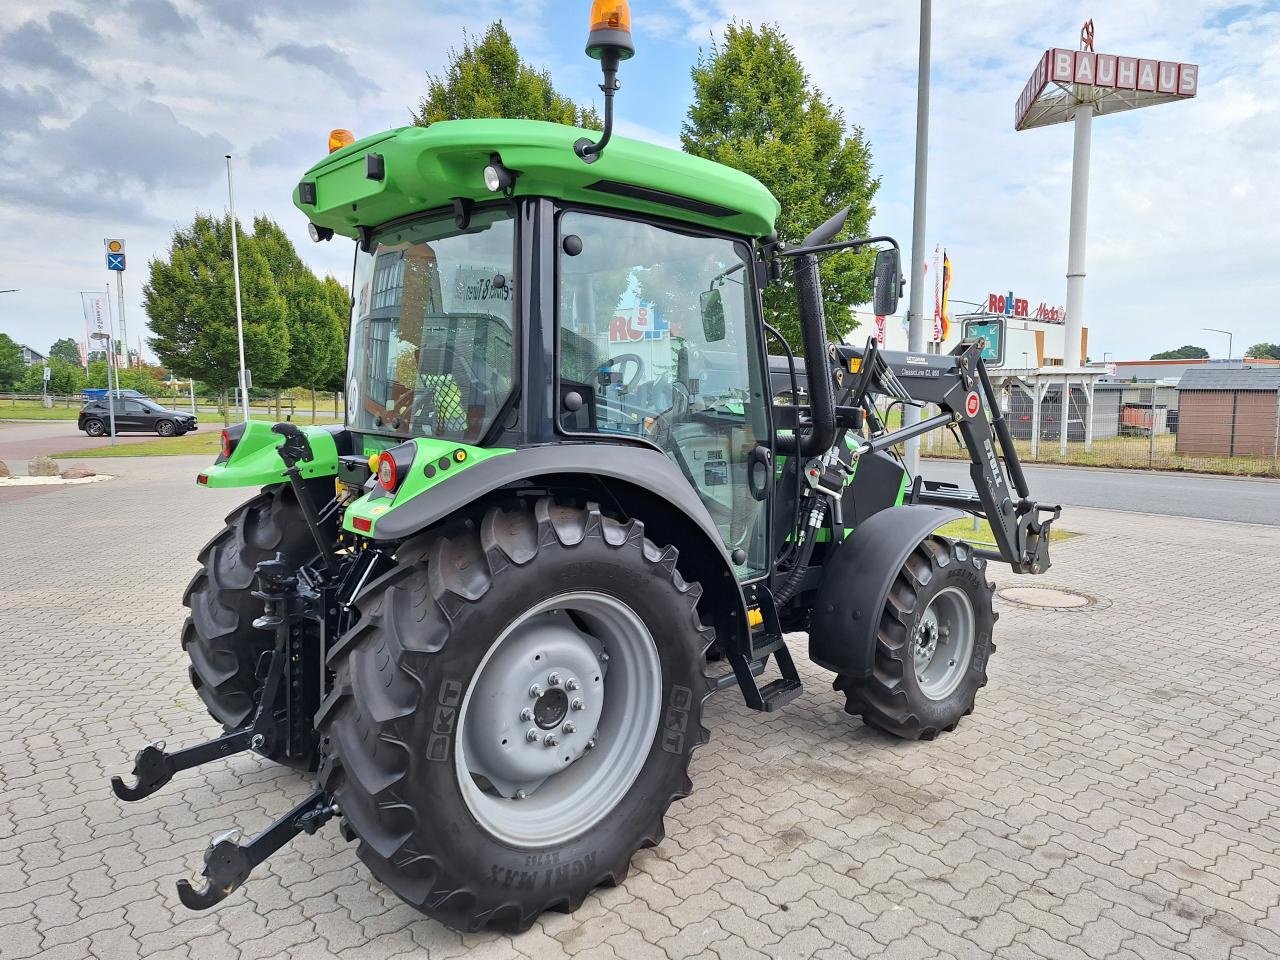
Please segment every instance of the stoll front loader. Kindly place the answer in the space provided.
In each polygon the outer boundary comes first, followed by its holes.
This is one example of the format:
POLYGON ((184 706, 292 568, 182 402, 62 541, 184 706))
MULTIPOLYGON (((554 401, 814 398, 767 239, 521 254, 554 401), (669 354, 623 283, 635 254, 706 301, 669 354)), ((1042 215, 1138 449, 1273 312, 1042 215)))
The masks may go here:
POLYGON ((261 488, 201 551, 182 636, 194 685, 225 735, 172 753, 155 744, 138 752, 132 783, 113 781, 122 800, 145 798, 178 772, 246 749, 311 774, 315 791, 273 825, 244 843, 224 833, 206 850, 202 887, 178 881, 181 902, 197 910, 217 904, 292 837, 336 819, 374 875, 408 903, 456 929, 525 929, 545 909, 574 910, 596 885, 621 883, 636 849, 660 843, 670 802, 690 794, 690 753, 707 739, 703 704, 716 690, 739 690, 753 710, 776 711, 802 691, 784 632, 808 630, 809 658, 834 673, 848 712, 898 737, 929 740, 971 712, 994 646, 989 560, 1032 574, 1048 569, 1048 530, 1059 511, 1033 502, 980 355, 981 342, 963 342, 949 355, 898 353, 826 343, 817 255, 874 248, 876 312, 891 313, 901 293, 898 246, 888 237, 835 242, 844 211, 789 248, 773 235, 779 204, 759 182, 735 170, 675 151, 610 135, 617 68, 632 52, 625 2, 596 2, 587 51, 603 64, 604 134, 539 121, 466 119, 380 133, 340 147, 304 174, 293 195, 318 241, 340 235, 356 240, 345 425, 307 428, 250 422, 226 429, 220 457, 196 479, 201 486, 261 488), (893 447, 941 426, 957 430, 971 456, 972 492, 906 475, 893 447), (804 343, 790 346, 762 317, 761 289, 791 275, 804 343), (967 513, 989 520, 997 549, 980 549, 934 532, 967 513), (937 407, 920 424, 891 430, 876 405, 937 407))

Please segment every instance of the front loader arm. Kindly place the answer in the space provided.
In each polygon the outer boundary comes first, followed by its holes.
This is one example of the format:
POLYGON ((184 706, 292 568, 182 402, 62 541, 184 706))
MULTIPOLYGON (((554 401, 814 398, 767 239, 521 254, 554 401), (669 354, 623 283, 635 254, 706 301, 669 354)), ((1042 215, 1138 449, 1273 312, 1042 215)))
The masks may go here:
POLYGON ((863 396, 854 399, 866 409, 873 434, 853 451, 856 458, 942 427, 955 425, 969 453, 973 491, 963 491, 952 485, 915 479, 907 502, 955 507, 988 520, 998 551, 977 551, 1009 564, 1015 572, 1037 574, 1049 569, 1049 529, 1062 510, 1057 506, 1044 506, 1031 499, 1028 484, 976 340, 964 340, 948 356, 877 350, 872 343, 865 351, 843 346, 838 352, 868 365, 863 396), (894 432, 885 429, 874 414, 874 397, 887 396, 908 403, 938 405, 940 413, 894 432))

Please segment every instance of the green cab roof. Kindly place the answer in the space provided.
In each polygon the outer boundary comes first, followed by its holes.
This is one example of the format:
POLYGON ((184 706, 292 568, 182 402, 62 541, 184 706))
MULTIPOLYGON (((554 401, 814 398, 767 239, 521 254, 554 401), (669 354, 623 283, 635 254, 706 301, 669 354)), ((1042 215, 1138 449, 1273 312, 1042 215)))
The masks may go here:
POLYGON ((360 226, 374 227, 414 213, 448 206, 458 197, 476 201, 496 199, 484 184, 483 171, 494 153, 517 177, 513 192, 519 196, 542 196, 666 217, 751 237, 769 236, 780 211, 779 203, 759 181, 740 171, 671 149, 615 135, 594 163, 587 164, 574 153, 573 144, 583 136, 598 140, 601 133, 542 121, 499 119, 439 121, 427 127, 408 126, 367 137, 335 152, 308 170, 293 193, 294 203, 313 223, 354 239, 360 226), (377 180, 377 161, 368 157, 382 157, 382 178, 377 180))

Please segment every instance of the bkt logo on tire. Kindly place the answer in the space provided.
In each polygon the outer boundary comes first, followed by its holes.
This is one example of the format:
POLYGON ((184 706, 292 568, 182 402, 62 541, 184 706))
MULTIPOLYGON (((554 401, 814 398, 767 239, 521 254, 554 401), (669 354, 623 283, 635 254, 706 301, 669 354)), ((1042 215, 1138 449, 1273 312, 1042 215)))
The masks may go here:
POLYGON ((966 397, 965 404, 965 411, 967 416, 971 418, 977 416, 980 410, 980 401, 979 394, 975 391, 970 391, 966 397))

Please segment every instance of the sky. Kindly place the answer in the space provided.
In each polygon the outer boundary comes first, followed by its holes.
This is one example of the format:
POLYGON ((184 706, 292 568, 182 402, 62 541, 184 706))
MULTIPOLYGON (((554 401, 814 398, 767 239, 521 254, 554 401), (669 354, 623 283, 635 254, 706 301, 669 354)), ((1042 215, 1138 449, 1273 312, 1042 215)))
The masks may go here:
MULTIPOLYGON (((0 331, 43 352, 56 338, 85 336, 78 292, 106 287, 103 238, 126 239, 125 316, 130 342, 146 336, 140 296, 148 259, 164 254, 173 229, 200 211, 226 211, 226 153, 234 156, 236 208, 242 223, 263 212, 283 225, 313 269, 349 281, 351 242, 312 243, 289 195, 302 172, 324 155, 329 129, 346 126, 360 136, 406 123, 431 74, 443 71, 449 49, 501 17, 526 59, 550 70, 558 89, 577 100, 600 102, 598 64, 583 55, 589 5, 585 0, 364 0, 7 0, 0 8, 0 125, 6 148, 0 171, 0 290, 0 331)), ((1280 342, 1280 178, 1280 1, 1145 0, 1108 4, 970 0, 934 5, 927 238, 951 254, 956 301, 982 301, 993 291, 1059 306, 1064 303, 1072 139, 1070 124, 1015 133, 1012 106, 1045 48, 1076 46, 1081 22, 1093 16, 1097 51, 1200 64, 1197 98, 1094 120, 1084 321, 1092 359, 1133 359, 1191 342, 1225 357, 1228 338, 1201 328, 1231 329, 1236 353, 1258 341, 1280 342)), ((622 66, 617 132, 676 147, 691 96, 690 68, 729 19, 776 23, 792 43, 815 84, 867 135, 880 185, 872 227, 910 247, 919 4, 807 0, 802 5, 763 0, 631 0, 637 56, 622 66)))

